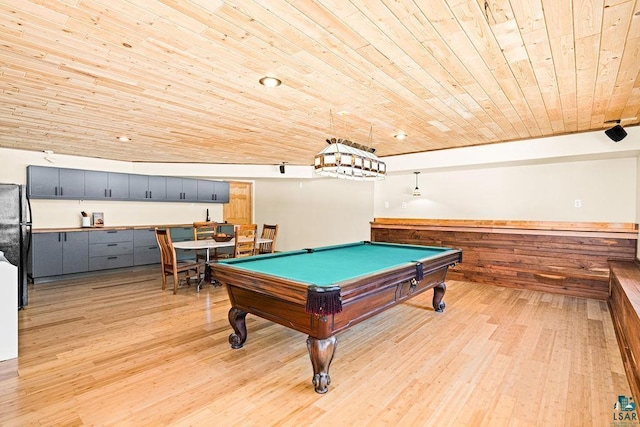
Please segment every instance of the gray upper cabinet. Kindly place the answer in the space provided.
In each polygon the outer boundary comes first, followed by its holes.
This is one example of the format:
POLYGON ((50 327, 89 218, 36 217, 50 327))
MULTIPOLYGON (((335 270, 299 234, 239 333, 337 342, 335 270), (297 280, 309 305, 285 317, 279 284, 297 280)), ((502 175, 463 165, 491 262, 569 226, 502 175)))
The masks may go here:
POLYGON ((166 177, 167 200, 172 201, 198 201, 198 193, 197 180, 177 177, 166 177))
POLYGON ((119 199, 121 200, 129 198, 129 175, 122 173, 105 172, 99 171, 85 171, 85 197, 91 199, 119 199))
POLYGON ((27 171, 28 192, 30 198, 58 198, 77 199, 85 197, 84 175, 86 171, 82 170, 57 168, 53 167, 28 166, 27 171))
POLYGON ((162 200, 166 200, 166 177, 160 176, 149 176, 149 191, 150 199, 162 200))
POLYGON ((28 195, 32 198, 42 198, 51 199, 55 198, 99 200, 136 200, 159 201, 191 202, 228 203, 230 198, 229 183, 224 181, 201 180, 188 178, 133 174, 99 171, 70 169, 29 165, 27 171, 28 195))
POLYGON ((167 200, 167 178, 160 176, 155 176, 139 175, 129 174, 129 198, 136 200, 167 200))
POLYGON ((229 185, 227 182, 219 181, 201 180, 197 180, 197 187, 198 201, 204 202, 207 201, 217 203, 229 203, 229 185))
POLYGON ((229 182, 221 181, 215 181, 215 185, 216 203, 229 203, 230 199, 230 186, 229 182))

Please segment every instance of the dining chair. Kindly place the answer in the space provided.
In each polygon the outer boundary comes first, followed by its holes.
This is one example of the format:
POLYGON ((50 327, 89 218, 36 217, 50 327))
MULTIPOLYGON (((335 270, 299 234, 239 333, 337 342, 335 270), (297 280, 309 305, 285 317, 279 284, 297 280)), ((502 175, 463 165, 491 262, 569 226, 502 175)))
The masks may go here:
MULTIPOLYGON (((211 221, 205 221, 201 222, 193 222, 194 240, 214 239, 213 238, 217 231, 218 223, 211 221)), ((195 250, 196 258, 197 263, 201 261, 207 262, 207 256, 205 250, 195 250)), ((213 258, 216 258, 215 250, 213 258)))
POLYGON ((257 228, 257 224, 234 225, 235 242, 234 247, 234 258, 254 255, 256 252, 257 228))
POLYGON ((257 253, 262 254, 267 253, 271 253, 275 252, 275 245, 278 229, 278 225, 273 225, 263 224, 263 226, 261 238, 270 239, 272 242, 263 243, 259 244, 257 253))
POLYGON ((162 282, 162 290, 166 290, 166 276, 173 276, 174 286, 173 293, 176 294, 177 292, 179 281, 178 273, 185 272, 187 285, 190 285, 190 277, 189 273, 192 269, 195 273, 196 280, 199 280, 200 274, 200 263, 196 261, 177 261, 176 252, 171 240, 170 234, 168 229, 161 229, 155 226, 155 232, 161 256, 162 282))

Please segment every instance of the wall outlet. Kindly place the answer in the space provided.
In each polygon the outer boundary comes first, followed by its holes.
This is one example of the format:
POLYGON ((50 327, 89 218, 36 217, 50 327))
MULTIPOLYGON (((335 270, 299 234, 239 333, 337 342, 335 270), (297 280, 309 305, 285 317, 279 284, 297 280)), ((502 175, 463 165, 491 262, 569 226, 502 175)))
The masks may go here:
POLYGON ((407 203, 406 202, 402 202, 401 204, 401 208, 404 209, 408 208, 407 207, 407 203))
POLYGON ((384 202, 384 207, 387 208, 391 207, 390 206, 389 202, 387 201, 384 202))
POLYGON ((576 199, 575 201, 574 199, 574 207, 577 208, 581 208, 582 206, 582 201, 580 199, 576 199))

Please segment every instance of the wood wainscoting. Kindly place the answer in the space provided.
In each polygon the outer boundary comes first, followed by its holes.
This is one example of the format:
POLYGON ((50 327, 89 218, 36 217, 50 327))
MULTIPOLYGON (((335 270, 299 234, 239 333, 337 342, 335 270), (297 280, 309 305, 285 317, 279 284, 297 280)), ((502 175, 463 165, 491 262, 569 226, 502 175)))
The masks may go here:
POLYGON ((609 260, 635 261, 638 235, 638 224, 629 223, 508 221, 415 219, 397 218, 375 218, 371 225, 371 241, 454 247, 463 249, 463 261, 448 272, 448 279, 469 281, 605 300, 609 297, 609 260))

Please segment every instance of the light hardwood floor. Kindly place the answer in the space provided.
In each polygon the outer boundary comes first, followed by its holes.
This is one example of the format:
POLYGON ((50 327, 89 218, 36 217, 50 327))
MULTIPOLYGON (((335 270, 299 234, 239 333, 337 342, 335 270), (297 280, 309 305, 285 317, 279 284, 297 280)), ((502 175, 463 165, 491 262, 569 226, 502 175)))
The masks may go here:
POLYGON ((158 267, 31 287, 29 307, 20 312, 19 359, 0 363, 0 426, 55 425, 157 425, 292 426, 313 425, 496 426, 505 425, 594 426, 612 425, 613 406, 619 395, 630 395, 606 302, 462 282, 449 281, 444 314, 435 313, 430 306, 430 291, 339 334, 336 355, 331 367, 332 384, 327 395, 316 394, 310 384, 312 371, 303 334, 251 315, 247 316, 248 340, 243 349, 231 350, 227 340, 231 330, 227 318, 229 304, 225 289, 206 287, 197 295, 195 287, 181 287, 176 295, 160 289, 160 273, 158 267))

